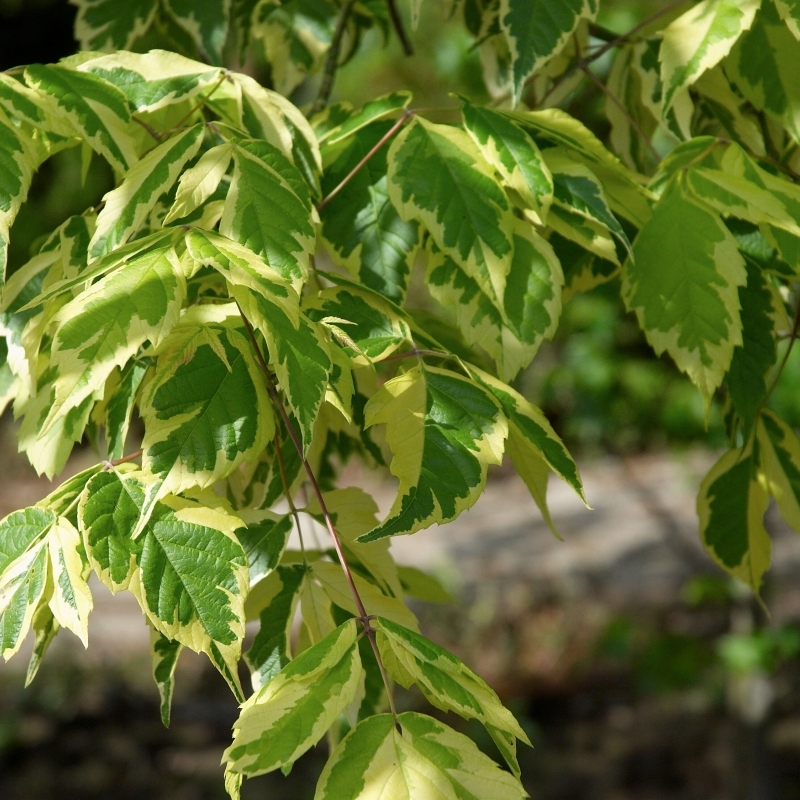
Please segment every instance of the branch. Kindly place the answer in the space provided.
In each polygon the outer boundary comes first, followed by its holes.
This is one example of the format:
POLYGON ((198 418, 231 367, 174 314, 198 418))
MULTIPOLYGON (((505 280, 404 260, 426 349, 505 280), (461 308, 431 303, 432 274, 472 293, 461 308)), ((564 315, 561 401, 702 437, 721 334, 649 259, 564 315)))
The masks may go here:
POLYGON ((318 211, 325 207, 355 176, 365 165, 397 131, 407 119, 416 113, 414 110, 406 109, 403 114, 391 128, 381 138, 348 174, 317 206, 318 211))
POLYGON ((325 62, 322 78, 317 97, 311 108, 311 115, 315 114, 324 109, 329 100, 333 85, 335 74, 338 67, 339 54, 348 19, 356 0, 348 0, 341 10, 325 62))
POLYGON ((449 353, 432 350, 414 348, 414 349, 398 354, 391 355, 384 359, 383 362, 387 362, 395 360, 399 360, 411 357, 428 356, 450 359, 458 358, 449 353))
POLYGON ((279 468, 284 494, 288 504, 297 529, 304 563, 307 563, 304 542, 300 520, 299 513, 294 503, 287 478, 281 448, 280 439, 276 428, 274 440, 279 468))
POLYGON ((396 4, 396 0, 387 0, 388 9, 393 26, 402 46, 404 52, 406 56, 412 56, 414 52, 413 46, 405 30, 402 19, 396 4))
POLYGON ((103 471, 108 471, 114 467, 124 463, 129 462, 138 458, 143 455, 143 450, 141 449, 121 458, 111 461, 103 461, 103 471))
POLYGON ((370 623, 374 616, 368 615, 355 583, 352 572, 346 559, 340 539, 335 529, 332 518, 325 502, 324 497, 310 464, 304 455, 302 445, 277 390, 277 386, 259 345, 252 326, 240 308, 240 314, 255 352, 260 367, 265 376, 267 392, 276 408, 299 455, 323 516, 345 575, 361 621, 374 653, 386 688, 391 711, 396 722, 398 718, 391 690, 391 685, 376 642, 375 632, 370 623))

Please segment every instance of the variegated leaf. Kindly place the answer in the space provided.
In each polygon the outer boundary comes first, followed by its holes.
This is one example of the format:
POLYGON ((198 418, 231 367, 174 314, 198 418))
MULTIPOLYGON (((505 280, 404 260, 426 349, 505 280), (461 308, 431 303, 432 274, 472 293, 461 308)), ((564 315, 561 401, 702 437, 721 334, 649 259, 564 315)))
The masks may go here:
POLYGON ((775 497, 782 517, 795 531, 800 531, 800 441, 790 426, 769 409, 764 409, 758 420, 757 434, 760 451, 759 456, 760 466, 769 492, 775 497))
POLYGON ((167 638, 150 625, 150 648, 153 676, 159 691, 161 720, 165 727, 169 727, 170 721, 174 676, 177 661, 183 646, 180 642, 167 638))
POLYGON ((211 63, 218 64, 222 63, 222 50, 227 37, 231 4, 231 0, 205 0, 201 4, 190 0, 163 0, 167 13, 171 14, 177 25, 189 35, 198 48, 208 59, 211 63))
POLYGON ((72 4, 78 6, 78 11, 75 26, 75 38, 79 41, 81 49, 91 51, 128 50, 134 42, 147 31, 154 19, 159 5, 158 0, 85 0, 71 0, 72 4))

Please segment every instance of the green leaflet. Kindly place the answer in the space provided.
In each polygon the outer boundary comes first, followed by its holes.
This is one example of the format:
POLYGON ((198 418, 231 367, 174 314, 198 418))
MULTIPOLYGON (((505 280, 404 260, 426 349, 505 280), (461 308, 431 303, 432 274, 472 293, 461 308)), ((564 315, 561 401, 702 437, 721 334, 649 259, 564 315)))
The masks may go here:
POLYGON ((568 302, 573 295, 580 292, 587 292, 594 288, 615 278, 620 273, 620 267, 612 262, 598 257, 571 240, 553 231, 548 240, 562 266, 564 274, 564 286, 562 290, 562 305, 568 302))
POLYGON ((93 150, 105 158, 118 173, 123 173, 137 161, 134 141, 128 130, 130 115, 126 97, 119 89, 96 76, 57 65, 34 64, 26 68, 25 79, 28 85, 39 92, 53 116, 66 122, 90 145, 93 150))
POLYGON ((426 602, 437 603, 451 603, 456 601, 453 597, 436 578, 416 568, 407 566, 398 566, 397 571, 402 586, 403 594, 426 602))
POLYGON ((131 538, 138 520, 142 503, 142 493, 140 485, 132 480, 125 480, 115 472, 103 472, 94 476, 87 484, 79 504, 79 518, 86 551, 90 564, 100 580, 114 593, 127 589, 136 570, 136 561, 141 555, 141 540, 131 538))
POLYGON ((429 230, 439 249, 455 260, 468 275, 479 283, 484 292, 495 298, 502 298, 513 251, 513 214, 505 193, 495 180, 492 169, 468 134, 451 126, 437 125, 416 117, 413 122, 394 139, 389 151, 388 185, 390 198, 404 220, 417 219, 429 230))
POLYGON ((272 278, 269 269, 260 258, 250 251, 214 233, 193 231, 187 238, 190 252, 200 262, 213 266, 225 276, 231 286, 230 290, 245 315, 266 340, 271 363, 291 409, 299 424, 305 451, 310 446, 314 422, 328 386, 328 376, 332 366, 327 344, 319 328, 299 312, 297 295, 276 272, 272 278))
POLYGON ((744 581, 757 593, 761 585, 763 574, 769 566, 771 554, 771 542, 763 524, 763 516, 769 501, 768 494, 757 478, 756 465, 752 451, 739 448, 726 452, 705 477, 701 485, 697 500, 701 539, 706 549, 718 565, 730 574, 744 581))
MULTIPOLYGON (((387 183, 387 148, 382 147, 364 166, 321 210, 322 238, 333 259, 368 287, 399 303, 404 299, 419 243, 420 231, 416 220, 403 220, 389 198, 387 183)), ((378 121, 362 126, 354 127, 341 150, 325 169, 322 184, 322 193, 326 198, 343 181, 388 131, 393 123, 386 121, 378 121)), ((344 134, 337 141, 346 138, 344 134)))
POLYGON ((48 508, 33 507, 11 513, 0 522, 0 635, 3 656, 7 660, 17 651, 26 635, 40 600, 47 603, 58 624, 69 629, 87 646, 88 628, 88 616, 92 607, 92 600, 87 583, 80 535, 69 519, 48 508))
POLYGON ((312 321, 321 322, 328 318, 338 318, 338 325, 349 341, 341 342, 349 356, 358 363, 380 361, 392 354, 402 345, 411 340, 411 333, 407 322, 394 305, 384 300, 380 295, 355 286, 344 285, 329 288, 304 298, 303 309, 312 321))
POLYGON ((136 39, 146 32, 155 17, 158 7, 158 0, 82 0, 71 0, 78 8, 74 32, 82 50, 95 51, 122 50, 129 49, 136 39))
POLYGON ((449 521, 474 504, 484 487, 488 465, 500 463, 507 431, 506 420, 494 398, 481 386, 452 372, 425 366, 418 366, 389 381, 369 400, 365 410, 366 427, 386 423, 386 440, 392 452, 391 471, 400 481, 397 497, 384 523, 358 540, 365 542, 392 535, 411 533, 435 523, 449 521))
POLYGON ((5 279, 10 230, 19 209, 26 198, 36 164, 30 146, 0 108, 0 290, 4 286, 5 279))
POLYGON ((169 212, 164 220, 164 225, 187 216, 205 203, 214 193, 228 169, 233 153, 232 145, 226 143, 212 148, 203 154, 196 165, 185 171, 181 176, 175 200, 169 212))
POLYGON ((169 728, 174 675, 178 658, 183 647, 181 643, 167 638, 150 625, 150 647, 153 676, 159 691, 161 720, 164 726, 169 728))
POLYGON ((288 541, 292 528, 292 520, 290 514, 278 515, 270 512, 251 509, 244 509, 240 515, 247 526, 237 530, 236 535, 243 547, 249 563, 250 586, 253 586, 269 574, 278 564, 288 541))
POLYGON ((411 91, 400 90, 379 97, 366 103, 362 108, 354 112, 347 110, 340 104, 336 107, 329 107, 311 120, 320 145, 332 146, 353 135, 371 123, 380 120, 393 113, 407 108, 412 98, 411 91))
POLYGON ((796 64, 800 54, 800 44, 779 15, 772 0, 763 0, 762 6, 750 30, 739 39, 725 63, 726 73, 742 94, 758 110, 765 111, 785 125, 796 141, 800 139, 800 84, 797 80, 796 64))
POLYGON ((741 34, 750 28, 762 0, 704 0, 675 20, 664 30, 664 37, 660 52, 662 82, 665 88, 661 115, 666 115, 677 92, 693 84, 705 71, 710 69, 726 56, 741 34))
MULTIPOLYGON (((415 683, 434 706, 446 711, 453 711, 466 719, 477 719, 492 730, 501 731, 511 737, 513 744, 515 737, 530 745, 528 738, 511 713, 502 704, 494 691, 476 674, 453 655, 419 634, 379 617, 376 624, 378 647, 391 677, 406 688, 415 683)), ((519 768, 515 758, 508 764, 519 778, 519 768)), ((512 744, 512 753, 516 747, 512 744)))
POLYGON ((466 130, 473 138, 488 162, 497 170, 506 186, 517 192, 525 205, 533 214, 538 224, 544 225, 553 195, 553 183, 551 174, 537 146, 529 135, 506 116, 490 109, 473 105, 464 99, 463 113, 466 130))
POLYGON ((298 292, 306 278, 309 260, 315 244, 314 222, 316 215, 303 177, 281 152, 266 142, 247 141, 236 144, 234 151, 235 169, 220 223, 220 233, 239 242, 263 258, 269 266, 293 284, 298 292))
POLYGON ((725 382, 733 405, 743 422, 743 437, 748 440, 758 410, 766 395, 766 379, 777 358, 776 335, 776 319, 780 310, 774 307, 781 297, 770 289, 767 277, 755 262, 746 258, 747 285, 738 289, 742 323, 742 344, 735 347, 725 382))
POLYGON ((320 68, 333 35, 338 10, 336 4, 329 0, 289 0, 280 5, 264 2, 258 4, 253 13, 251 34, 254 38, 263 40, 266 57, 270 64, 273 83, 278 92, 287 97, 302 81, 320 68))
POLYGON ((623 297, 629 310, 635 310, 640 324, 656 353, 668 352, 681 370, 686 372, 699 389, 708 407, 711 397, 720 384, 730 365, 734 347, 742 343, 738 295, 738 288, 746 283, 747 275, 734 238, 716 214, 692 200, 678 182, 662 197, 634 243, 635 262, 628 261, 623 272, 623 297))
POLYGON ((770 410, 765 409, 759 417, 757 433, 760 450, 760 465, 770 493, 775 497, 782 517, 796 531, 800 530, 800 442, 791 427, 770 410))
POLYGON ((125 442, 128 434, 134 403, 141 383, 150 364, 133 358, 124 368, 121 373, 119 382, 113 395, 106 406, 105 425, 109 460, 119 459, 123 456, 125 442))
POLYGON ((800 39, 800 3, 796 0, 774 0, 777 9, 787 26, 797 39, 800 39))
POLYGON ((543 66, 564 47, 582 19, 594 20, 598 10, 598 0, 501 0, 499 17, 506 39, 512 62, 514 94, 515 102, 519 102, 526 80, 543 66))
POLYGON ((220 70, 165 50, 155 50, 143 54, 127 52, 119 52, 93 59, 81 65, 78 69, 96 75, 115 85, 124 93, 132 107, 139 112, 153 112, 194 98, 218 81, 221 74, 220 70))
POLYGON ((105 204, 97 219, 97 226, 90 244, 90 258, 96 259, 108 254, 135 233, 146 219, 159 198, 172 187, 188 161, 196 155, 201 144, 204 130, 202 125, 196 125, 156 147, 127 172, 121 184, 103 197, 105 204))
MULTIPOLYGON (((400 598, 386 595, 372 583, 354 573, 353 577, 357 588, 369 614, 378 614, 400 625, 416 630, 418 629, 418 623, 415 616, 400 598)), ((355 616, 360 614, 353 599, 350 587, 342 568, 337 564, 322 560, 313 562, 312 569, 313 577, 319 582, 330 601, 345 611, 355 616)), ((365 550, 368 545, 360 545, 365 550)))
POLYGON ((241 332, 198 321, 194 324, 185 322, 173 332, 160 349, 155 378, 149 384, 141 402, 140 412, 145 424, 143 444, 143 467, 158 477, 162 484, 158 493, 178 493, 195 486, 206 487, 227 476, 241 464, 261 452, 274 435, 274 424, 270 402, 250 344, 241 332))
POLYGON ((227 37, 231 0, 205 0, 201 4, 190 0, 164 0, 164 6, 180 28, 188 33, 200 51, 214 64, 222 64, 222 50, 227 37))
POLYGON ((307 568, 299 563, 285 566, 280 566, 265 579, 264 586, 259 594, 260 603, 264 603, 259 615, 260 627, 249 650, 244 654, 251 671, 251 677, 254 693, 273 678, 289 663, 291 656, 291 640, 292 626, 300 595, 301 586, 307 573, 307 568))
POLYGON ((518 780, 498 767, 494 762, 478 750, 471 740, 430 717, 412 712, 399 714, 399 724, 403 733, 398 731, 390 714, 368 717, 345 737, 331 756, 318 782, 315 800, 372 800, 381 796, 390 797, 394 800, 485 800, 523 800, 527 795, 518 780))
POLYGON ((561 289, 563 282, 561 266, 550 245, 526 223, 516 220, 514 232, 514 254, 507 278, 502 304, 498 307, 454 261, 440 252, 432 251, 429 256, 427 277, 430 293, 445 307, 454 309, 457 322, 468 344, 480 344, 496 362, 501 376, 508 381, 530 363, 544 340, 553 337, 561 311, 561 289))
POLYGON ((34 642, 25 682, 26 688, 30 685, 37 673, 46 652, 60 627, 47 603, 42 600, 32 618, 31 626, 34 632, 34 642))
POLYGON ((173 247, 154 250, 133 258, 124 269, 116 271, 96 282, 61 309, 53 320, 57 326, 53 339, 50 365, 57 377, 54 384, 54 401, 41 428, 43 434, 69 411, 80 406, 86 398, 102 390, 106 380, 115 367, 124 365, 147 340, 158 346, 177 321, 186 290, 185 281, 173 247))
POLYGON ((553 471, 571 486, 586 505, 586 500, 578 468, 572 457, 540 409, 534 405, 509 386, 474 366, 467 365, 470 375, 488 389, 500 404, 508 420, 508 438, 506 450, 520 476, 528 487, 544 518, 554 535, 559 538, 546 504, 546 493, 549 470, 553 471))
POLYGON ((299 655, 243 704, 240 716, 235 725, 233 743, 225 752, 226 772, 252 776, 288 766, 319 741, 326 731, 355 697, 362 671, 357 644, 357 622, 353 619, 343 624, 319 642, 299 655))

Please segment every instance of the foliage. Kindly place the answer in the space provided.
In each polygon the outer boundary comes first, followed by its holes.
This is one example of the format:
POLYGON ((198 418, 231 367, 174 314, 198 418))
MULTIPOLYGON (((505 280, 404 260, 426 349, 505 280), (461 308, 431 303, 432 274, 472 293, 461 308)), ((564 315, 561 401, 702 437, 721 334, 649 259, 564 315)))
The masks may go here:
POLYGON ((800 53, 800 23, 793 5, 775 0, 679 2, 621 36, 596 24, 598 0, 471 0, 451 5, 480 51, 490 103, 460 97, 444 110, 414 108, 407 90, 372 98, 360 108, 329 101, 337 67, 356 53, 371 28, 413 47, 394 2, 77 0, 76 35, 84 51, 51 65, 34 64, 0 74, 0 334, 0 403, 20 418, 19 445, 39 472, 54 477, 85 435, 104 446, 107 460, 65 482, 41 502, 0 521, 0 637, 5 658, 14 655, 31 627, 36 637, 29 681, 59 627, 87 640, 91 571, 111 590, 133 592, 151 629, 153 669, 167 723, 176 661, 183 647, 206 653, 243 704, 225 762, 227 788, 235 798, 245 777, 283 769, 327 735, 332 752, 316 797, 523 798, 515 744, 528 738, 491 689, 463 663, 422 636, 404 596, 442 599, 434 581, 395 566, 389 538, 452 520, 478 500, 490 467, 508 455, 552 528, 545 491, 552 470, 584 498, 578 467, 545 415, 512 384, 556 331, 563 306, 613 280, 656 354, 666 353, 698 388, 707 415, 723 391, 729 448, 703 481, 698 500, 701 538, 717 564, 758 591, 770 561, 770 541, 761 519, 771 495, 790 525, 800 530, 800 440, 768 403, 798 331, 800 99, 791 73, 800 53), (59 223, 19 270, 6 270, 12 226, 41 165, 74 147, 84 176, 102 159, 114 181, 100 203, 59 223), (417 685, 434 706, 482 723, 508 764, 506 773, 439 720, 395 711, 391 683, 417 685), (338 468, 352 456, 398 480, 397 498, 383 521, 365 491, 336 484, 338 468), (606 97, 610 149, 581 121, 559 108, 585 76, 606 97), (226 54, 264 46, 272 88, 221 66, 226 54), (332 546, 312 550, 302 538, 301 514, 326 525, 332 546), (261 626, 246 654, 253 690, 247 699, 238 674, 247 619, 261 626), (321 71, 316 99, 301 111, 286 96, 321 71), (611 49, 616 54, 605 84, 592 69, 611 49), (173 49, 149 49, 156 34, 173 49), (287 548, 292 529, 301 549, 287 548))

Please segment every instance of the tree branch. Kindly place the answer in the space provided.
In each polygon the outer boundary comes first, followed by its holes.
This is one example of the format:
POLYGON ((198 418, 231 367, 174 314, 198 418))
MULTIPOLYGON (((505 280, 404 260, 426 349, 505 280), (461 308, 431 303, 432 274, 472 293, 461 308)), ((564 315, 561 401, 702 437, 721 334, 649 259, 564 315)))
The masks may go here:
POLYGON ((312 115, 324 109, 329 100, 333 85, 335 74, 338 67, 339 54, 348 19, 356 0, 347 0, 340 13, 330 46, 327 54, 317 98, 311 108, 312 115))
POLYGON ((405 30, 403 22, 396 4, 396 0, 387 0, 388 11, 395 31, 400 41, 404 52, 406 56, 412 56, 414 52, 413 46, 405 30))

